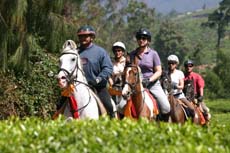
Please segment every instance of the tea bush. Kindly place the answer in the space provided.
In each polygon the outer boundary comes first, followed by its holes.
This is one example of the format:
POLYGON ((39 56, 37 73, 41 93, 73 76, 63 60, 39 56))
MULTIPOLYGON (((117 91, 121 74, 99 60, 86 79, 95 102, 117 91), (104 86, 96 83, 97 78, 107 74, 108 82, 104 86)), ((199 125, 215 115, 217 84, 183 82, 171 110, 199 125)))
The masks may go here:
POLYGON ((0 148, 1 152, 21 152, 25 153, 36 152, 58 152, 62 153, 91 152, 97 153, 106 152, 106 153, 113 152, 119 152, 123 153, 132 152, 138 153, 149 152, 165 153, 166 152, 206 153, 213 152, 230 152, 230 125, 221 124, 223 125, 213 124, 209 127, 203 127, 197 126, 188 122, 183 126, 175 124, 157 123, 149 122, 145 120, 140 120, 136 121, 125 119, 121 121, 115 120, 110 120, 107 118, 102 118, 99 120, 86 120, 82 121, 76 120, 71 122, 67 122, 61 118, 55 121, 47 120, 46 121, 35 118, 27 118, 23 121, 16 118, 0 122, 0 131, 1 135, 0 144, 0 148))

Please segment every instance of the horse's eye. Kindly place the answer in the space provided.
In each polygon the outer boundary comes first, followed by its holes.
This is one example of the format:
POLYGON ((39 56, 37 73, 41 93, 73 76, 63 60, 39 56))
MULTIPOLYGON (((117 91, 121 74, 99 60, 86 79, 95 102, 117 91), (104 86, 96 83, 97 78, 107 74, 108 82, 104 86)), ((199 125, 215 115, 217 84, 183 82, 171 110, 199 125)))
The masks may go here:
POLYGON ((72 58, 71 61, 74 62, 75 60, 75 58, 72 58))

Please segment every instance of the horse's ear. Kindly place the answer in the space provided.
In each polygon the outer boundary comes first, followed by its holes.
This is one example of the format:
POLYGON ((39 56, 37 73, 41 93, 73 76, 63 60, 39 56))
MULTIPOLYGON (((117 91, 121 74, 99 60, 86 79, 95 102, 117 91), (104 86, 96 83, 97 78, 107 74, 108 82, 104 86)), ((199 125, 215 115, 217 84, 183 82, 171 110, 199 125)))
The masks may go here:
POLYGON ((75 50, 77 47, 76 43, 72 40, 68 40, 64 43, 63 48, 63 50, 68 47, 71 49, 75 50))
POLYGON ((129 54, 126 58, 126 65, 125 63, 126 66, 131 65, 131 60, 129 54))

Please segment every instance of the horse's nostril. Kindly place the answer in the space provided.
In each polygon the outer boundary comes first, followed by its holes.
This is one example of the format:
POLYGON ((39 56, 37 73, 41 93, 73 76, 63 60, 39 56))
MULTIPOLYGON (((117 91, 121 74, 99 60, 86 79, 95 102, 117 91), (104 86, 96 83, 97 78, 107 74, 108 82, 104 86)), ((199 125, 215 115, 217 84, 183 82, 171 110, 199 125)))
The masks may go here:
POLYGON ((66 79, 66 77, 64 76, 62 76, 61 79, 66 79))

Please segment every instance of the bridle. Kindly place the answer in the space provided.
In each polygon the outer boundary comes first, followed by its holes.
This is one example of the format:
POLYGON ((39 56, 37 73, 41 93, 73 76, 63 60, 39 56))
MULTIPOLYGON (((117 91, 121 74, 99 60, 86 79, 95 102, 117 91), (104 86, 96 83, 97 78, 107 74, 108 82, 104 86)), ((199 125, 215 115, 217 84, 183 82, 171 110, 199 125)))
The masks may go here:
MULTIPOLYGON (((80 70, 83 75, 84 75, 84 71, 79 67, 78 62, 80 61, 78 61, 80 57, 79 58, 79 54, 75 53, 70 49, 71 50, 65 50, 65 52, 62 52, 61 56, 60 57, 66 54, 71 54, 76 56, 77 57, 76 60, 77 60, 73 70, 71 71, 73 72, 70 72, 67 70, 63 68, 60 68, 59 70, 59 74, 61 71, 65 71, 64 72, 66 75, 67 73, 66 78, 68 85, 69 85, 76 82, 86 85, 88 87, 90 86, 87 83, 77 80, 77 76, 78 78, 77 73, 75 77, 73 77, 73 75, 76 70, 80 70)), ((89 104, 91 100, 91 96, 90 95, 88 101, 85 105, 78 109, 73 112, 77 112, 81 113, 81 111, 83 111, 89 104)), ((89 89, 91 88, 86 89, 88 90, 88 93, 90 93, 89 89)))
POLYGON ((78 82, 86 85, 89 86, 89 85, 81 81, 78 81, 77 78, 78 78, 77 73, 75 77, 73 77, 73 75, 76 70, 80 70, 82 73, 83 75, 84 73, 85 72, 81 69, 80 68, 78 64, 78 61, 80 57, 79 58, 79 54, 75 53, 70 49, 71 50, 65 50, 65 52, 62 52, 62 53, 60 57, 66 54, 71 54, 76 56, 77 57, 76 60, 77 60, 73 70, 71 71, 73 72, 70 72, 67 70, 63 68, 60 68, 59 70, 59 74, 61 71, 65 71, 64 72, 66 75, 66 79, 69 85, 70 84, 74 82, 78 82))
MULTIPOLYGON (((136 92, 135 89, 135 88, 138 84, 139 82, 140 84, 139 76, 139 72, 137 73, 133 72, 135 77, 135 82, 133 83, 128 82, 126 79, 126 77, 123 79, 125 79, 124 84, 125 87, 126 83, 130 88, 131 89, 131 93, 129 94, 132 94, 136 92)), ((133 67, 137 69, 138 72, 138 66, 134 65, 128 65, 124 68, 126 69, 129 68, 133 68, 133 67)), ((126 73, 125 76, 127 75, 126 73)))
MULTIPOLYGON (((135 78, 135 82, 133 83, 128 82, 126 79, 126 77, 123 79, 125 79, 124 83, 124 87, 126 84, 130 87, 131 91, 127 96, 129 96, 135 94, 141 93, 144 97, 142 97, 142 103, 141 107, 136 111, 141 112, 143 110, 144 106, 145 97, 144 90, 142 91, 136 91, 135 88, 138 84, 139 82, 140 84, 140 80, 139 77, 140 79, 139 67, 136 65, 130 64, 126 66, 125 69, 130 67, 131 68, 135 68, 137 69, 137 73, 136 73, 132 70, 130 71, 133 71, 135 78)), ((127 73, 127 71, 125 71, 126 73, 127 73)), ((126 76, 127 74, 125 74, 125 75, 126 76)))

